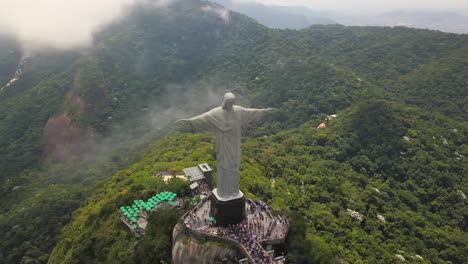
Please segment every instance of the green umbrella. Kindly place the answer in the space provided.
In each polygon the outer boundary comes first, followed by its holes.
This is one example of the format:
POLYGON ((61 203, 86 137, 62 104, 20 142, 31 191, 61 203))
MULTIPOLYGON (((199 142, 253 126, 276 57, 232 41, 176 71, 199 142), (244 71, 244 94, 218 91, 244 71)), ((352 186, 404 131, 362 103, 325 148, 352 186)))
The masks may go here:
POLYGON ((215 219, 214 217, 209 217, 208 221, 212 222, 216 220, 215 219))
POLYGON ((137 228, 137 225, 132 225, 131 228, 133 229, 137 228))

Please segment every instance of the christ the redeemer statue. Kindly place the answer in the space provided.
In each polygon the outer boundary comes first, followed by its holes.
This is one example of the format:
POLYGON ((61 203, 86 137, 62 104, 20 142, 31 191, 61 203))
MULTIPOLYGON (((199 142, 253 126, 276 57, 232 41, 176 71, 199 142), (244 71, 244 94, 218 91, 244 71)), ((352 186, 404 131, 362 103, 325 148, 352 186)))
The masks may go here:
POLYGON ((224 95, 222 105, 198 116, 188 119, 184 119, 177 121, 183 123, 189 123, 195 131, 207 130, 216 132, 217 179, 217 188, 213 190, 213 193, 219 201, 228 201, 243 198, 243 194, 239 188, 239 171, 241 156, 241 126, 245 124, 256 120, 265 114, 276 111, 274 108, 263 109, 245 108, 234 104, 236 97, 230 91, 224 95))

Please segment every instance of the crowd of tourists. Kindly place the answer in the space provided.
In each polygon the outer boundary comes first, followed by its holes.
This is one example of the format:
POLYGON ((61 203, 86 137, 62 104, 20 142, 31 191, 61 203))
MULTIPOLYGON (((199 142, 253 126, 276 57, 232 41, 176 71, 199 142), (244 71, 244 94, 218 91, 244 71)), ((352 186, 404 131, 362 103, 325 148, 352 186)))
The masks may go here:
POLYGON ((204 183, 201 183, 198 188, 197 187, 199 193, 202 194, 207 194, 207 195, 211 193, 211 189, 209 188, 208 184, 204 183))
POLYGON ((254 261, 254 263, 263 264, 269 264, 273 263, 271 258, 262 247, 259 242, 262 238, 255 232, 255 229, 250 229, 248 223, 245 221, 241 221, 243 222, 233 225, 231 225, 225 228, 220 228, 217 235, 223 237, 228 238, 234 240, 238 242, 246 249, 250 256, 254 261))
POLYGON ((202 233, 204 233, 233 240, 243 246, 255 263, 262 264, 269 264, 274 263, 272 259, 261 246, 260 241, 265 241, 285 238, 289 223, 288 218, 273 214, 268 205, 261 201, 256 201, 248 199, 246 205, 246 212, 247 216, 245 220, 235 225, 229 225, 225 227, 217 226, 214 219, 209 220, 210 204, 206 195, 197 208, 189 213, 185 223, 188 227, 202 233))

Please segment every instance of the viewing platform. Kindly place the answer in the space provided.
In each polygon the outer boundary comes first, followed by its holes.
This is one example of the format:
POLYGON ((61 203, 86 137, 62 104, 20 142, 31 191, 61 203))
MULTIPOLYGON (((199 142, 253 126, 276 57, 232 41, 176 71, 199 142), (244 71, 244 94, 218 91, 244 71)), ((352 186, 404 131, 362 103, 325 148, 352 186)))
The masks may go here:
MULTIPOLYGON (((237 224, 226 226, 216 226, 216 219, 209 216, 210 208, 210 201, 209 196, 209 192, 196 207, 184 215, 182 219, 186 228, 190 231, 199 235, 234 242, 244 253, 247 258, 248 262, 255 264, 274 263, 282 263, 282 258, 274 259, 273 252, 268 252, 263 246, 270 246, 284 243, 288 233, 289 227, 289 220, 285 217, 277 214, 264 202, 247 199, 246 206, 246 216, 245 220, 237 224)), ((245 263, 245 259, 241 262, 245 263)))

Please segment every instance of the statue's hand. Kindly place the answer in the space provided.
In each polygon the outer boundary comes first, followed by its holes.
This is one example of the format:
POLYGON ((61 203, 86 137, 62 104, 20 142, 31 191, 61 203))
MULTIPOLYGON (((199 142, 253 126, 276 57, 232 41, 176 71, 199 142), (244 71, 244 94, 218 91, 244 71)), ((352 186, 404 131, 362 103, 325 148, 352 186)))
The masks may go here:
POLYGON ((189 123, 187 119, 181 119, 174 122, 176 123, 174 124, 185 127, 186 125, 187 127, 189 123))
POLYGON ((274 113, 278 111, 278 109, 274 108, 267 108, 266 110, 270 113, 274 113))

